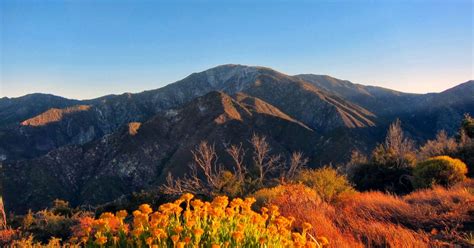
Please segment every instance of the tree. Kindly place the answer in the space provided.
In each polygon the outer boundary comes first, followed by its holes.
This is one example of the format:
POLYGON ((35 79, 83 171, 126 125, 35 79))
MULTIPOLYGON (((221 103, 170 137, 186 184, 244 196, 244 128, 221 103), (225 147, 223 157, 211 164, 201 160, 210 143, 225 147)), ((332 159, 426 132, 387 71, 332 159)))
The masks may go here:
POLYGON ((354 153, 350 163, 347 166, 348 173, 351 180, 359 190, 379 190, 397 193, 407 193, 412 190, 411 183, 409 179, 412 169, 416 162, 416 156, 413 141, 405 137, 401 128, 401 122, 397 119, 389 128, 384 143, 378 145, 373 151, 369 161, 358 153, 354 153))
POLYGON ((221 183, 220 181, 223 170, 221 166, 217 162, 218 157, 217 156, 214 145, 210 145, 205 141, 201 141, 199 145, 192 152, 193 161, 190 166, 190 173, 185 175, 183 178, 175 178, 169 173, 166 179, 166 183, 161 188, 164 193, 169 194, 178 194, 189 193, 207 195, 209 196, 220 189, 221 183), (201 173, 203 178, 201 180, 201 173))
POLYGON ((437 135, 435 140, 428 140, 420 149, 419 154, 419 158, 424 160, 430 157, 442 155, 447 155, 455 153, 458 148, 458 144, 454 138, 449 138, 445 130, 440 130, 437 135))
POLYGON ((464 130, 465 134, 470 138, 473 139, 474 137, 474 118, 472 118, 467 112, 464 116, 464 118, 461 123, 461 130, 464 130))
POLYGON ((234 171, 239 181, 239 182, 243 183, 247 172, 247 168, 244 163, 244 160, 246 152, 245 149, 242 148, 242 144, 238 145, 240 146, 235 145, 231 145, 230 147, 226 149, 227 153, 229 154, 233 161, 235 166, 234 171))
POLYGON ((415 162, 415 155, 414 142, 408 138, 404 136, 401 126, 401 122, 398 118, 395 122, 390 125, 387 135, 383 144, 378 146, 374 151, 372 157, 373 160, 378 163, 393 166, 400 168, 409 167, 413 166, 415 162))
POLYGON ((213 188, 216 188, 219 184, 218 180, 222 171, 222 167, 217 164, 217 156, 214 145, 210 145, 205 141, 201 141, 194 151, 192 151, 194 168, 200 169, 203 174, 208 185, 213 188))
POLYGON ((290 158, 290 160, 289 165, 284 177, 287 179, 291 180, 295 178, 295 177, 302 169, 308 162, 308 159, 304 157, 302 152, 293 152, 290 158))
POLYGON ((262 186, 265 178, 270 174, 277 171, 281 168, 281 155, 271 155, 270 153, 271 149, 269 145, 266 140, 266 136, 260 136, 256 134, 253 134, 251 141, 254 150, 253 153, 253 161, 256 168, 258 172, 258 176, 257 180, 262 186))
POLYGON ((345 176, 340 174, 334 169, 327 166, 322 168, 316 169, 309 169, 301 170, 295 178, 296 182, 302 183, 308 187, 313 189, 319 196, 322 200, 328 203, 334 203, 341 199, 343 195, 355 192, 351 185, 345 176))

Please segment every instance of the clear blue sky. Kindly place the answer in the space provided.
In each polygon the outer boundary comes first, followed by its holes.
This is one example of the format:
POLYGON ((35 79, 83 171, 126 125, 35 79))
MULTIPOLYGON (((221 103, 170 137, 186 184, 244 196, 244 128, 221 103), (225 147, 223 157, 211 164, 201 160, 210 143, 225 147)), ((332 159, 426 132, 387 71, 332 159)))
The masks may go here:
POLYGON ((267 66, 288 74, 308 73, 325 74, 363 84, 378 85, 408 92, 437 92, 473 78, 473 0, 421 1, 365 1, 361 0, 343 1, 201 1, 125 1, 117 0, 103 1, 75 0, 53 1, 19 1, 1 0, 0 96, 18 96, 34 92, 52 93, 72 98, 92 98, 111 93, 136 92, 157 88, 180 79, 193 72, 204 70, 217 65, 231 63, 267 66))

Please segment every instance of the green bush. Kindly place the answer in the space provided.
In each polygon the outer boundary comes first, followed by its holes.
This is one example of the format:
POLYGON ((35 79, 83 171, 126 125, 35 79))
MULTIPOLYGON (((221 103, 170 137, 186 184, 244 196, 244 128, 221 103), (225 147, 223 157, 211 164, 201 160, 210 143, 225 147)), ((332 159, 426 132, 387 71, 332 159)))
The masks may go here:
POLYGON ((345 176, 338 173, 335 169, 328 167, 317 169, 309 169, 303 170, 296 176, 295 181, 301 183, 314 190, 319 196, 322 200, 328 203, 333 203, 337 202, 340 198, 346 194, 355 192, 353 188, 345 176))
POLYGON ((410 193, 413 189, 410 179, 412 170, 416 163, 416 152, 414 146, 414 142, 405 136, 401 128, 401 123, 398 119, 390 126, 384 143, 378 145, 372 152, 370 159, 356 158, 354 162, 352 157, 347 167, 347 171, 349 178, 355 185, 356 189, 363 191, 370 190, 375 190, 386 191, 399 194, 410 193))
POLYGON ((380 164, 373 161, 368 161, 370 162, 353 165, 350 169, 349 174, 350 181, 355 184, 356 189, 360 191, 368 191, 375 190, 400 194, 408 193, 413 190, 409 177, 412 171, 412 167, 399 167, 392 164, 380 164))
POLYGON ((472 118, 469 114, 465 114, 464 118, 461 123, 461 128, 469 138, 474 138, 474 118, 472 118))
POLYGON ((449 187, 455 184, 464 180, 467 172, 467 167, 465 163, 458 159, 454 159, 448 156, 438 156, 429 159, 416 165, 413 171, 414 181, 414 186, 417 188, 426 188, 431 187, 434 185, 441 185, 447 187, 449 187))

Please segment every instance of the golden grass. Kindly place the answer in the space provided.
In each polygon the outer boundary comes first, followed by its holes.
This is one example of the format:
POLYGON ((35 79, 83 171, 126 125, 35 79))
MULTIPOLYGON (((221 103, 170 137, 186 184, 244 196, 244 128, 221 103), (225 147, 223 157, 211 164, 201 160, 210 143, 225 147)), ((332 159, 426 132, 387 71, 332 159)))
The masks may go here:
POLYGON ((312 194, 306 194, 307 190, 294 185, 281 186, 288 190, 279 189, 286 193, 278 195, 268 202, 279 206, 281 213, 296 218, 295 226, 299 226, 301 222, 310 222, 316 227, 313 231, 317 235, 327 236, 331 241, 329 247, 432 247, 458 245, 468 245, 469 239, 465 238, 467 233, 465 225, 474 222, 474 208, 473 181, 469 180, 450 189, 439 187, 417 191, 405 196, 398 196, 377 192, 356 193, 334 205, 329 205, 317 199, 312 199, 312 194))

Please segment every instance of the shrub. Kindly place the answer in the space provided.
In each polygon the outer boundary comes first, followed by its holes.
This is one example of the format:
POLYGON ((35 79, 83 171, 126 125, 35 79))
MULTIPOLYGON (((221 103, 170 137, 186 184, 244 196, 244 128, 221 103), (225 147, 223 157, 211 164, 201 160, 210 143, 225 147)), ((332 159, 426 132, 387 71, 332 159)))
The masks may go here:
POLYGON ((412 191, 412 186, 407 176, 411 175, 411 171, 416 162, 416 156, 414 148, 413 141, 405 137, 401 128, 401 122, 398 120, 390 126, 384 143, 377 146, 373 151, 369 160, 359 158, 348 164, 348 172, 349 178, 355 185, 358 190, 376 190, 387 191, 397 193, 407 193, 412 191))
POLYGON ((431 187, 434 185, 441 185, 447 187, 449 187, 465 179, 465 175, 467 172, 467 167, 462 161, 458 159, 454 159, 448 156, 438 156, 429 159, 416 165, 413 172, 414 179, 414 183, 415 187, 420 188, 424 188, 431 187))
POLYGON ((474 138, 474 118, 472 118, 469 114, 465 114, 464 118, 461 123, 461 128, 465 133, 468 137, 473 138, 474 138))
POLYGON ((361 191, 376 190, 397 193, 407 193, 412 191, 412 187, 411 183, 408 179, 411 174, 412 167, 398 167, 393 164, 381 164, 374 161, 368 161, 370 162, 354 165, 350 168, 349 175, 350 181, 354 183, 356 189, 361 191))
POLYGON ((77 219, 54 213, 48 210, 43 210, 33 214, 29 214, 25 216, 23 224, 24 226, 24 231, 31 233, 34 233, 35 239, 42 242, 47 242, 51 237, 55 237, 60 238, 64 240, 70 237, 70 230, 73 225, 77 223, 77 219))
POLYGON ((447 135, 446 131, 443 130, 437 133, 436 139, 432 140, 429 140, 420 148, 418 156, 421 159, 426 159, 431 157, 450 154, 454 154, 458 150, 459 146, 455 139, 447 135))
POLYGON ((266 205, 270 204, 271 201, 285 195, 292 194, 290 195, 296 194, 303 199, 309 199, 316 203, 322 202, 321 201, 317 193, 312 189, 304 185, 300 184, 289 184, 287 185, 279 185, 275 187, 271 188, 264 188, 259 190, 251 195, 253 197, 256 199, 256 208, 260 208, 266 205))
POLYGON ((9 229, 2 229, 4 230, 0 230, 0 246, 4 247, 11 243, 14 239, 15 240, 19 233, 17 230, 9 229))
POLYGON ((158 211, 154 211, 148 204, 144 204, 134 211, 131 223, 127 223, 128 215, 126 211, 120 211, 115 214, 109 213, 104 213, 97 219, 87 217, 81 220, 79 225, 74 228, 74 237, 70 240, 74 243, 79 243, 86 247, 101 247, 105 246, 128 247, 259 247, 322 247, 326 238, 314 239, 307 235, 312 228, 307 222, 301 232, 291 232, 292 219, 281 216, 277 207, 263 208, 261 215, 250 208, 256 199, 250 198, 243 199, 235 198, 230 203, 226 196, 218 196, 211 202, 203 202, 199 200, 192 200, 193 195, 187 193, 174 202, 161 205, 158 211))
POLYGON ((322 200, 328 203, 334 203, 338 201, 342 196, 355 192, 345 176, 338 173, 335 169, 328 167, 318 169, 314 170, 311 169, 303 170, 296 176, 295 181, 302 183, 307 186, 313 189, 319 196, 322 200))
POLYGON ((474 178, 474 140, 471 141, 466 143, 461 146, 456 153, 453 154, 453 157, 457 158, 461 160, 466 164, 468 168, 468 172, 467 176, 472 178, 473 176, 474 178))

